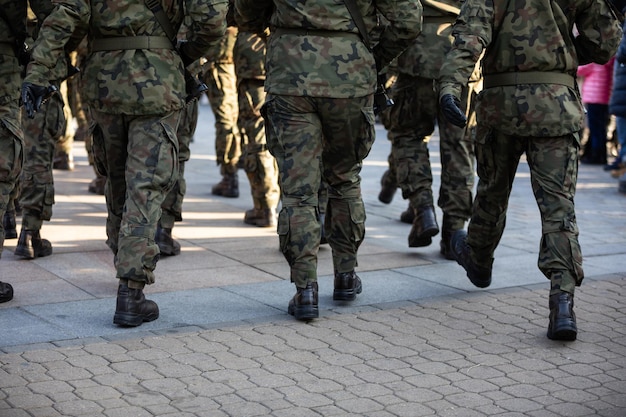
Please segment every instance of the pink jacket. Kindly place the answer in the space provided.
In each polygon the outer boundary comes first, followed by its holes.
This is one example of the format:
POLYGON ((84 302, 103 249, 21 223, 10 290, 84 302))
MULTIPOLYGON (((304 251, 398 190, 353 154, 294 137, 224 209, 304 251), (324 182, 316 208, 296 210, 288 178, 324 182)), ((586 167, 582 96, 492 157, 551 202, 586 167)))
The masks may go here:
POLYGON ((608 105, 611 95, 613 80, 614 56, 609 62, 603 65, 594 63, 578 66, 577 75, 583 78, 581 91, 583 103, 604 104, 608 105))

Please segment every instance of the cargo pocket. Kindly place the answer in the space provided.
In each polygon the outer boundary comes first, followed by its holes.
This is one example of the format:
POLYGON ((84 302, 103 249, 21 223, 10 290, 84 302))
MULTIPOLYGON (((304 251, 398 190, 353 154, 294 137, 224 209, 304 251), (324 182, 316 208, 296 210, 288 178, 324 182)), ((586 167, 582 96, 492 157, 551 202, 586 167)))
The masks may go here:
POLYGON ((279 246, 281 251, 285 257, 290 267, 293 263, 293 255, 290 248, 290 217, 287 209, 282 209, 279 214, 278 219, 278 223, 277 232, 279 236, 279 246))
POLYGON ((101 126, 96 124, 93 128, 91 137, 92 139, 92 153, 94 166, 96 170, 99 174, 103 176, 107 176, 107 166, 106 149, 104 145, 104 140, 102 132, 101 126))
POLYGON ((362 129, 359 133, 358 143, 356 145, 356 162, 362 162, 367 157, 373 145, 375 138, 375 116, 371 107, 361 108, 364 119, 363 123, 361 125, 362 129))
POLYGON ((45 220, 47 221, 51 220, 52 214, 52 208, 55 202, 54 195, 54 184, 45 184, 43 189, 44 193, 42 210, 41 215, 41 220, 45 220))
POLYGON ((355 200, 357 201, 350 201, 349 204, 350 214, 352 225, 352 229, 349 235, 352 237, 352 241, 358 245, 363 240, 365 233, 365 225, 366 215, 365 206, 363 201, 355 200))
POLYGON ((0 155, 0 182, 9 183, 16 182, 22 170, 23 162, 23 144, 18 135, 22 133, 15 127, 3 121, 0 129, 4 131, 2 134, 4 138, 8 138, 10 140, 2 139, 6 141, 6 145, 2 147, 7 151, 5 155, 0 155))
POLYGON ((178 178, 179 163, 178 158, 178 142, 176 134, 168 123, 161 121, 160 124, 164 133, 164 141, 159 145, 155 155, 156 160, 156 164, 154 168, 153 180, 153 185, 160 188, 166 192, 172 189, 178 178))
POLYGON ((478 177, 484 180, 491 180, 491 178, 495 173, 495 156, 493 150, 494 134, 493 130, 487 127, 477 128, 475 153, 476 157, 476 165, 478 177))

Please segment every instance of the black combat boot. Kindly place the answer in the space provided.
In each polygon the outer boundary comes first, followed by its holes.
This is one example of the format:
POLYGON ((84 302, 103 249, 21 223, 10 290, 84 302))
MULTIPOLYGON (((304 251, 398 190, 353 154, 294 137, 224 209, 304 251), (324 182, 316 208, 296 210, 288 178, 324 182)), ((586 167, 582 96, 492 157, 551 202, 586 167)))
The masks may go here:
POLYGON ((149 322, 155 320, 159 317, 159 310, 157 305, 153 300, 146 300, 142 289, 135 289, 129 288, 127 284, 120 284, 118 288, 117 297, 116 309, 113 322, 118 325, 128 327, 135 327, 140 325, 144 322, 149 322))
POLYGON ((105 188, 106 178, 107 177, 98 175, 93 179, 88 186, 88 192, 100 195, 104 195, 105 193, 105 188))
POLYGON ((173 238, 171 234, 173 228, 162 228, 159 224, 156 230, 155 237, 155 241, 159 247, 160 254, 164 256, 175 256, 180 254, 181 250, 181 245, 175 240, 173 238))
POLYGON ((451 247, 453 255, 458 263, 466 270, 467 276, 474 285, 480 288, 485 288, 489 286, 491 282, 492 270, 489 268, 476 265, 471 258, 469 245, 467 243, 467 234, 465 230, 459 230, 452 235, 451 242, 451 247))
POLYGON ((550 315, 549 316, 549 325, 547 333, 547 338, 554 340, 572 341, 577 339, 577 328, 575 314, 573 310, 574 304, 574 296, 570 293, 563 291, 556 294, 550 295, 549 302, 550 315))
POLYGON ((41 238, 39 230, 21 230, 17 245, 14 254, 27 259, 33 259, 39 257, 44 257, 52 254, 52 244, 47 240, 41 238))
POLYGON ((232 174, 225 174, 222 179, 219 183, 212 187, 212 194, 224 197, 233 198, 239 197, 238 178, 237 173, 232 174))
POLYGON ((451 236, 457 231, 453 231, 443 230, 440 243, 440 253, 445 259, 450 260, 455 260, 451 245, 451 236))
POLYGON ((245 212, 244 219, 244 223, 252 225, 259 227, 276 227, 277 223, 277 217, 275 209, 259 209, 253 208, 245 212))
POLYGON ((391 173, 387 169, 381 178, 381 190, 378 196, 379 201, 385 204, 391 203, 395 194, 397 190, 398 186, 391 178, 391 173))
POLYGON ((3 226, 5 235, 5 239, 13 239, 17 238, 16 221, 16 215, 15 211, 5 211, 3 218, 3 226))
POLYGON ((0 281, 0 303, 8 302, 9 301, 13 298, 14 292, 13 293, 13 288, 10 284, 3 282, 0 281))
POLYGON ((415 217, 413 221, 413 226, 408 237, 408 243, 409 247, 422 247, 430 245, 432 242, 432 237, 439 233, 439 229, 436 218, 435 212, 433 206, 426 206, 415 209, 415 217))
POLYGON ((356 274, 354 270, 350 272, 342 273, 335 273, 334 280, 334 285, 333 300, 351 301, 356 299, 356 296, 362 292, 362 283, 360 279, 356 274))
POLYGON ((415 218, 415 212, 413 208, 409 205, 406 210, 401 213, 400 218, 401 223, 412 224, 415 218))
POLYGON ((318 282, 308 282, 305 288, 298 288, 296 293, 289 303, 288 308, 288 313, 293 316, 298 320, 310 320, 319 317, 318 300, 318 282))

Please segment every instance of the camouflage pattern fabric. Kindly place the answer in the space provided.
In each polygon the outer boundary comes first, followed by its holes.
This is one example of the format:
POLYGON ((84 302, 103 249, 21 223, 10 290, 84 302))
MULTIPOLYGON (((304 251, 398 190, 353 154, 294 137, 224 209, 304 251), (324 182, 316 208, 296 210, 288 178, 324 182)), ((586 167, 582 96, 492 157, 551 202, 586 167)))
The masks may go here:
POLYGON ((266 96, 264 88, 265 73, 264 69, 265 53, 265 42, 258 36, 249 32, 239 31, 234 51, 235 65, 237 81, 239 116, 238 121, 239 130, 244 138, 243 165, 250 184, 253 203, 255 209, 276 209, 278 205, 280 194, 278 183, 278 169, 275 159, 267 149, 265 133, 265 124, 260 111, 266 96))
POLYGON ((178 158, 178 178, 171 190, 169 191, 162 204, 162 211, 160 223, 163 228, 173 228, 175 222, 182 221, 182 209, 184 197, 186 193, 186 182, 184 174, 185 164, 190 158, 190 144, 193 138, 196 128, 198 120, 198 100, 192 100, 181 110, 180 122, 178 128, 177 135, 179 147, 178 158))
MULTIPOLYGON (((397 79, 390 92, 396 104, 387 112, 388 139, 393 143, 390 158, 391 171, 402 191, 404 198, 409 200, 411 207, 416 208, 434 205, 432 187, 433 180, 428 147, 428 142, 436 124, 439 128, 441 163, 441 183, 438 203, 444 213, 443 226, 444 233, 462 229, 470 215, 474 180, 474 160, 471 133, 475 125, 469 124, 467 128, 458 128, 447 121, 438 111, 438 87, 436 82, 443 61, 452 44, 452 25, 456 19, 454 14, 434 7, 425 1, 422 31, 414 41, 397 59, 397 79)), ((471 88, 465 88, 462 93, 461 106, 472 120, 474 89, 477 83, 473 83, 471 88)), ((458 8, 462 2, 457 0, 448 0, 444 3, 458 8)), ((474 82, 480 77, 477 70, 473 78, 474 82)))
MULTIPOLYGON (((45 85, 52 83, 59 91, 50 98, 35 115, 33 119, 28 118, 25 113, 21 116, 24 133, 24 155, 25 159, 20 184, 19 202, 23 209, 21 230, 40 230, 44 220, 49 221, 52 216, 52 208, 54 200, 53 162, 56 148, 60 141, 70 139, 66 134, 69 108, 65 106, 65 99, 63 92, 67 92, 66 83, 56 78, 51 78, 45 85)), ((51 13, 54 7, 51 0, 42 0, 31 3, 32 15, 29 19, 30 43, 36 46, 39 31, 45 18, 51 13)), ((54 70, 50 72, 56 77, 61 73, 63 77, 67 74, 68 56, 63 56, 55 65, 54 70)))
MULTIPOLYGON (((94 123, 93 150, 96 167, 101 174, 106 176, 105 194, 107 203, 107 243, 115 255, 117 278, 132 281, 135 289, 154 282, 154 271, 160 252, 154 238, 163 200, 178 178, 178 157, 179 147, 177 133, 181 110, 187 102, 182 59, 175 49, 125 49, 121 38, 118 50, 94 51, 88 57, 83 73, 84 97, 89 106, 94 123)), ((59 60, 61 51, 76 37, 77 32, 90 30, 90 41, 104 37, 165 36, 165 31, 143 1, 131 2, 116 0, 67 0, 55 2, 56 7, 42 25, 25 81, 38 85, 48 85, 53 64, 59 60)), ((198 60, 222 37, 225 29, 227 0, 162 0, 162 5, 175 30, 179 29, 184 17, 188 18, 189 33, 180 48, 187 60, 198 60)))
POLYGON ((24 133, 24 155, 25 159, 21 179, 21 191, 19 197, 19 202, 23 209, 22 220, 22 230, 40 230, 44 220, 49 221, 52 216, 52 208, 54 201, 53 160, 56 143, 65 133, 67 121, 65 116, 63 98, 60 93, 56 93, 42 106, 33 119, 28 118, 24 112, 22 116, 22 122, 24 133))
POLYGON ((204 64, 203 75, 203 80, 208 87, 207 95, 215 120, 215 140, 217 163, 220 167, 220 175, 226 175, 237 173, 237 164, 241 155, 241 141, 237 126, 238 112, 236 78, 233 53, 237 35, 237 29, 229 26, 220 42, 207 57, 208 62, 204 64))
POLYGON ((159 248, 154 239, 157 224, 161 216, 161 207, 166 195, 172 188, 178 178, 178 140, 176 135, 180 118, 180 110, 161 116, 150 115, 142 116, 131 116, 110 114, 92 110, 92 116, 95 123, 93 134, 93 150, 97 170, 108 179, 105 188, 108 215, 106 223, 107 244, 115 255, 115 262, 118 278, 144 282, 150 284, 154 282, 154 270, 160 254, 159 248))
POLYGON ((545 276, 552 281, 551 295, 563 290, 571 293, 583 280, 582 260, 573 202, 577 178, 577 156, 583 119, 583 107, 576 87, 546 81, 545 74, 568 74, 574 77, 578 64, 592 61, 604 64, 614 54, 621 36, 620 25, 604 0, 551 1, 527 0, 503 3, 469 0, 464 3, 453 30, 455 41, 440 74, 441 88, 440 95, 451 94, 458 97, 476 63, 483 52, 482 68, 486 83, 494 74, 523 73, 533 72, 534 83, 505 83, 486 86, 477 99, 477 123, 476 152, 479 181, 467 238, 472 259, 479 266, 490 267, 504 228, 509 195, 520 156, 525 152, 531 172, 533 189, 542 217, 542 236, 538 266, 545 276), (572 37, 573 24, 577 28, 578 36, 572 37))
MULTIPOLYGON (((22 69, 12 47, 16 44, 16 35, 4 19, 0 19, 0 80, 0 216, 4 216, 22 169, 23 157, 23 133, 20 121, 21 117, 19 103, 22 69)), ((27 3, 21 0, 0 0, 0 7, 9 20, 16 26, 21 26, 25 33, 27 11, 27 3)), ((1 255, 5 236, 3 227, 0 223, 0 255, 1 255)))
POLYGON ((320 240, 319 209, 318 195, 323 176, 328 185, 328 201, 326 211, 326 235, 333 252, 333 267, 339 273, 353 271, 357 264, 357 251, 365 236, 365 210, 360 188, 362 161, 368 154, 374 141, 374 131, 373 96, 363 98, 351 99, 337 99, 287 96, 269 96, 265 109, 268 147, 278 162, 282 197, 282 208, 279 214, 278 231, 281 249, 291 268, 291 280, 299 287, 305 287, 306 283, 317 280, 317 254, 320 240))
POLYGON ((278 163, 282 206, 278 221, 278 231, 281 249, 291 269, 290 278, 301 289, 309 282, 317 281, 317 254, 320 242, 319 207, 319 191, 322 181, 327 183, 328 195, 324 230, 332 251, 334 272, 339 273, 352 272, 357 265, 357 252, 365 234, 365 209, 361 194, 360 175, 363 160, 369 153, 375 136, 373 102, 378 70, 386 66, 409 45, 421 29, 421 4, 415 0, 400 1, 389 0, 357 2, 369 32, 377 25, 379 13, 388 19, 389 24, 381 34, 372 52, 363 42, 348 10, 343 2, 324 0, 311 4, 290 0, 235 0, 237 22, 241 31, 254 26, 255 20, 271 11, 269 22, 272 30, 267 43, 265 89, 268 93, 264 110, 268 147, 278 163))
MULTIPOLYGON (((164 114, 174 110, 180 110, 185 104, 186 95, 182 61, 175 49, 124 49, 109 51, 98 51, 91 54, 83 70, 85 100, 92 109, 113 114, 141 115, 146 114, 164 114)), ((46 36, 41 36, 32 54, 34 62, 30 64, 26 81, 38 85, 47 85, 50 78, 49 72, 58 60, 57 56, 48 52, 62 49, 77 30, 85 32, 89 28, 91 40, 108 37, 147 36, 165 36, 165 32, 143 1, 131 2, 119 0, 65 0, 56 2, 56 9, 46 20, 41 30, 46 36)), ((190 19, 192 34, 182 48, 185 55, 193 60, 200 58, 223 34, 227 0, 162 0, 162 5, 175 30, 179 28, 185 15, 190 19), (182 2, 184 11, 179 7, 182 2)))
POLYGON ((421 29, 421 5, 419 1, 382 0, 375 3, 367 1, 357 2, 367 30, 372 31, 377 25, 378 20, 377 13, 382 15, 390 22, 380 36, 371 53, 361 40, 358 31, 344 3, 333 0, 321 0, 313 4, 303 5, 299 0, 235 0, 236 11, 241 18, 238 22, 245 31, 246 24, 265 14, 264 9, 275 7, 276 11, 271 15, 270 25, 274 31, 269 37, 266 64, 267 79, 266 89, 269 93, 283 95, 342 98, 363 97, 375 91, 377 70, 387 65, 408 46, 421 29), (309 35, 302 36, 302 32, 292 31, 288 29, 303 29, 311 31, 309 35))

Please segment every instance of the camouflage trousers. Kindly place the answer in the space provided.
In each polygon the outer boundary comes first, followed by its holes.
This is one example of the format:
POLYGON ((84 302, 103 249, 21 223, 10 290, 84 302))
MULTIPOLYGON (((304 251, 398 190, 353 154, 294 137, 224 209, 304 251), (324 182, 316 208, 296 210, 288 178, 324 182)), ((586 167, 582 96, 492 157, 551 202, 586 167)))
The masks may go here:
MULTIPOLYGON (((473 147, 470 129, 459 128, 451 124, 438 111, 438 93, 436 87, 436 80, 400 73, 392 89, 392 96, 395 103, 388 112, 388 137, 392 143, 392 150, 389 158, 391 175, 395 175, 396 182, 402 190, 403 198, 409 199, 411 207, 433 206, 433 177, 428 146, 428 142, 437 124, 439 128, 441 161, 442 168, 438 204, 444 214, 443 229, 448 231, 462 229, 471 212, 472 192, 475 178, 473 147)), ((470 117, 469 127, 476 125, 472 107, 470 108, 472 92, 466 87, 463 92, 461 106, 470 117)))
POLYGON ((230 63, 213 63, 203 75, 203 79, 208 88, 207 96, 215 118, 215 140, 217 163, 220 167, 220 175, 233 174, 237 172, 237 164, 241 155, 241 147, 240 138, 237 127, 237 121, 238 115, 236 78, 234 64, 230 63))
POLYGON ((511 136, 494 130, 483 129, 479 126, 477 133, 476 154, 479 180, 471 218, 468 228, 468 241, 473 261, 482 266, 491 267, 494 253, 504 230, 509 197, 521 155, 525 153, 530 168, 532 189, 541 215, 542 235, 537 265, 541 271, 552 283, 552 292, 566 291, 574 294, 574 287, 580 285, 584 277, 582 266, 582 255, 579 243, 574 203, 578 170, 578 159, 579 141, 576 134, 557 137, 544 137, 540 138, 511 136))
POLYGON ((307 282, 317 281, 317 257, 321 233, 318 220, 319 210, 318 195, 321 182, 325 179, 328 189, 328 201, 325 218, 324 231, 332 250, 333 266, 336 273, 352 272, 357 264, 357 251, 365 236, 365 207, 362 199, 360 174, 363 159, 368 155, 375 137, 373 106, 373 96, 349 99, 284 96, 268 96, 264 111, 269 149, 278 162, 282 205, 278 220, 278 231, 281 249, 291 269, 291 281, 299 287, 305 287, 307 282))
POLYGON ((115 115, 92 110, 91 114, 95 124, 93 132, 93 152, 97 170, 106 177, 105 194, 108 214, 106 224, 107 244, 115 255, 115 265, 118 278, 150 284, 154 282, 154 270, 160 254, 159 248, 154 240, 157 224, 161 216, 161 205, 178 178, 178 145, 177 132, 180 115, 180 110, 164 115, 115 115))
POLYGON ((262 106, 265 100, 264 81, 259 79, 245 79, 239 81, 238 87, 239 105, 239 115, 238 124, 240 133, 246 138, 243 155, 244 169, 250 183, 252 197, 255 209, 276 209, 280 198, 280 190, 278 184, 278 169, 276 161, 267 148, 265 132, 265 124, 260 112, 262 106))
POLYGON ((190 158, 190 144, 192 140, 197 126, 198 118, 198 100, 192 100, 185 106, 181 112, 177 134, 179 147, 178 158, 178 178, 171 190, 167 194, 162 204, 162 212, 160 222, 162 227, 167 228, 172 228, 175 222, 182 221, 182 208, 184 197, 186 193, 186 181, 184 175, 185 164, 190 158))
POLYGON ((24 163, 21 180, 19 200, 23 210, 22 221, 22 230, 40 230, 44 221, 50 220, 52 215, 52 207, 55 201, 53 174, 53 165, 56 143, 65 133, 67 121, 65 116, 63 98, 58 94, 54 94, 41 108, 35 115, 33 119, 28 118, 24 113, 22 119, 24 134, 24 163))
MULTIPOLYGON (((23 132, 21 128, 20 117, 20 110, 16 102, 7 103, 2 110, 2 117, 0 121, 0 218, 3 217, 9 203, 22 169, 23 163, 23 132)), ((2 252, 5 235, 2 223, 0 221, 0 256, 2 252)))

